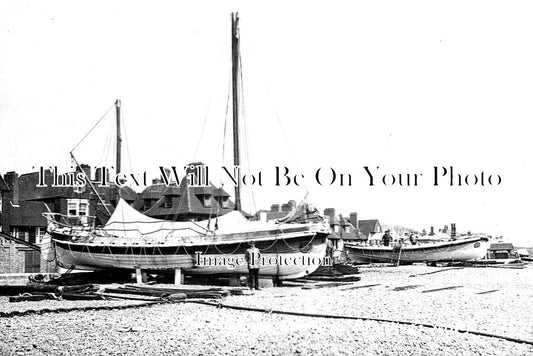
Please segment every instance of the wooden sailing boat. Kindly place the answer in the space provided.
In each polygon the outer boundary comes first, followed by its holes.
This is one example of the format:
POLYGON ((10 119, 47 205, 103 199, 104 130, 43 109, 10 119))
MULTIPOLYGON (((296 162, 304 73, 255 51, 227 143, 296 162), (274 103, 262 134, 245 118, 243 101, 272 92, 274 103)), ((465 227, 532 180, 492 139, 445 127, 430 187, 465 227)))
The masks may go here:
MULTIPOLYGON (((280 279, 299 278, 315 271, 325 259, 326 239, 331 230, 319 217, 314 216, 306 221, 305 209, 295 220, 282 222, 247 221, 240 211, 241 203, 239 186, 235 187, 235 210, 218 218, 217 224, 207 221, 170 221, 151 218, 135 210, 121 199, 104 227, 96 228, 59 223, 52 214, 48 214, 48 229, 55 247, 57 260, 62 267, 90 270, 108 268, 157 270, 177 269, 187 274, 246 274, 248 268, 243 256, 251 240, 261 252, 259 275, 276 277, 280 279)), ((238 80, 240 69, 238 14, 232 14, 232 60, 234 148, 234 162, 237 167, 240 163, 239 154, 239 139, 238 80)))

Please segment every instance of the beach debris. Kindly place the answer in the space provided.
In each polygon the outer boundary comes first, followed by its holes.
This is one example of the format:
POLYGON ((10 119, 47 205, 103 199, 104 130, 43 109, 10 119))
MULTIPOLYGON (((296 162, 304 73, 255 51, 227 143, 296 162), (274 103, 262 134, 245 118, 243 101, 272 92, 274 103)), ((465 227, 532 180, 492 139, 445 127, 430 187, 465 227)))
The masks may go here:
POLYGON ((452 270, 456 270, 466 268, 464 267, 452 267, 448 268, 444 268, 436 271, 434 271, 423 273, 410 275, 409 277, 413 277, 427 275, 435 274, 437 273, 444 272, 452 270))
POLYGON ((395 291, 402 291, 417 288, 423 286, 421 285, 405 285, 407 286, 402 286, 393 288, 392 290, 395 291))
POLYGON ((357 286, 353 286, 346 288, 341 289, 343 290, 351 290, 365 288, 369 288, 377 286, 379 286, 382 284, 371 284, 367 285, 357 286))
POLYGON ((493 290, 483 291, 481 292, 475 293, 479 295, 486 294, 487 294, 499 291, 499 289, 495 289, 493 290))
POLYGON ((351 282, 324 282, 322 283, 316 283, 303 286, 302 289, 307 289, 305 290, 311 289, 315 289, 326 288, 344 286, 350 285, 353 283, 351 282))
POLYGON ((464 286, 448 286, 450 287, 446 287, 434 289, 421 291, 421 293, 427 293, 440 291, 447 290, 451 290, 463 287, 464 286))

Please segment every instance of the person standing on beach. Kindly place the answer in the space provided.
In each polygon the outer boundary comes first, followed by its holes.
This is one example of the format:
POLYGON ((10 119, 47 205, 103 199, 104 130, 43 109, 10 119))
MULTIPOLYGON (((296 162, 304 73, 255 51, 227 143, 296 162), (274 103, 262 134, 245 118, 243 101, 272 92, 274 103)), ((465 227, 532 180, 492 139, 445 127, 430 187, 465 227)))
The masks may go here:
POLYGON ((389 245, 392 240, 392 236, 389 234, 390 230, 387 230, 383 236, 382 239, 384 247, 385 246, 389 246, 389 245))
POLYGON ((248 265, 249 276, 248 279, 249 288, 259 290, 258 273, 259 275, 259 262, 260 254, 259 249, 255 247, 255 243, 252 241, 250 241, 249 244, 250 247, 246 250, 245 259, 248 265))
POLYGON ((415 233, 411 233, 409 238, 411 243, 411 245, 416 245, 417 243, 417 237, 415 233))

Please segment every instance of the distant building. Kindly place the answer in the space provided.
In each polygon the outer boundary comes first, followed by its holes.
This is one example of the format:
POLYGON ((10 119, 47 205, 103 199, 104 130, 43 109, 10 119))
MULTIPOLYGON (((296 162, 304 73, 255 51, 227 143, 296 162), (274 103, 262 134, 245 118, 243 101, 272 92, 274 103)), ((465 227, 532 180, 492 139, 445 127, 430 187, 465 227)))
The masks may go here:
POLYGON ((356 212, 352 212, 349 219, 344 218, 341 214, 337 216, 334 208, 325 208, 324 214, 328 219, 332 232, 328 237, 328 246, 333 258, 337 262, 344 262, 346 258, 344 247, 344 242, 351 242, 364 241, 368 238, 360 232, 359 223, 356 212))
POLYGON ((514 253, 514 247, 512 243, 498 242, 500 243, 491 243, 487 251, 487 259, 508 259, 516 257, 514 253))
POLYGON ((261 210, 257 211, 255 215, 252 216, 251 220, 270 221, 277 220, 286 217, 289 213, 295 209, 297 204, 295 200, 291 200, 286 203, 282 204, 272 204, 270 210, 261 210))
POLYGON ((380 223, 378 219, 374 219, 370 220, 359 220, 359 230, 362 234, 366 236, 367 239, 370 239, 374 237, 374 235, 378 234, 383 233, 383 230, 380 223))

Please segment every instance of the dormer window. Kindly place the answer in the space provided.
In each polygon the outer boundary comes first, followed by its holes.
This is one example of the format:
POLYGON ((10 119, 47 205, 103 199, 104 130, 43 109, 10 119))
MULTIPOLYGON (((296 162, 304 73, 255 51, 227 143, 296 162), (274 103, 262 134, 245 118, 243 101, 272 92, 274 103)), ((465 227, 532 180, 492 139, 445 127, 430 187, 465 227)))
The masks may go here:
POLYGON ((145 211, 151 208, 152 206, 152 199, 144 199, 143 210, 145 211))
POLYGON ((166 196, 165 197, 164 204, 164 208, 171 208, 172 206, 172 196, 168 195, 166 196))
POLYGON ((207 194, 200 194, 202 195, 198 195, 198 197, 204 207, 209 208, 211 208, 211 195, 207 194))
POLYGON ((218 196, 220 197, 216 197, 218 203, 220 207, 224 209, 228 209, 229 207, 229 197, 227 196, 218 196))
POLYGON ((221 207, 225 209, 229 208, 229 197, 227 196, 223 196, 222 198, 222 202, 221 207))

